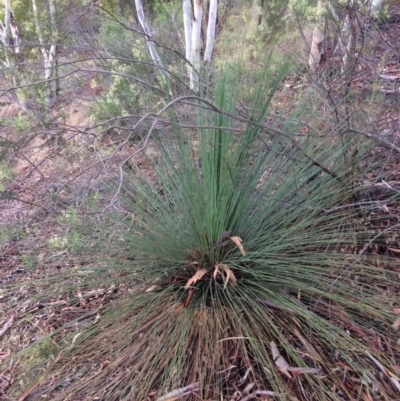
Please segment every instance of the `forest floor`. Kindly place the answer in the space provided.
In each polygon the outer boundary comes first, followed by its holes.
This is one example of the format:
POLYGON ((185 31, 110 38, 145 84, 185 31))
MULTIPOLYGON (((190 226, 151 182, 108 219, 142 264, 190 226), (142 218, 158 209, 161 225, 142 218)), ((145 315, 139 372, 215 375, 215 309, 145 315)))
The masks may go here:
MULTIPOLYGON (((24 360, 18 353, 37 339, 55 330, 79 314, 98 310, 101 305, 116 296, 111 285, 95 290, 90 298, 85 294, 59 299, 50 299, 44 303, 38 303, 31 299, 22 283, 40 274, 41 264, 46 261, 46 269, 60 269, 67 265, 73 265, 77 262, 64 245, 65 225, 60 223, 61 218, 76 219, 66 210, 73 205, 79 219, 80 213, 92 213, 94 221, 99 213, 95 208, 88 212, 87 202, 95 198, 100 181, 111 179, 110 170, 100 163, 86 175, 86 169, 95 164, 98 156, 96 148, 90 153, 90 137, 87 133, 87 128, 91 123, 89 115, 90 103, 88 92, 97 90, 86 84, 80 89, 79 96, 65 105, 65 120, 62 138, 69 134, 70 140, 66 141, 57 137, 57 128, 52 134, 35 132, 26 143, 21 142, 16 149, 14 167, 5 187, 1 188, 0 209, 0 363, 6 360, 10 363, 0 371, 0 400, 15 400, 16 389, 24 391, 17 401, 34 400, 35 382, 29 387, 24 387, 31 377, 28 372, 25 378, 14 374, 24 360), (21 282, 21 286, 12 292, 5 289, 8 284, 21 282), (85 301, 79 300, 84 295, 85 301), (38 309, 44 312, 37 314, 38 309)), ((374 151, 374 157, 382 161, 382 168, 388 172, 388 184, 393 188, 400 188, 400 75, 400 5, 393 3, 389 8, 390 17, 373 33, 373 49, 367 56, 359 55, 358 59, 359 67, 351 82, 351 87, 355 89, 360 97, 368 98, 373 92, 379 100, 375 105, 376 113, 371 110, 371 124, 377 136, 382 137, 395 146, 378 146, 374 151)), ((0 111, 3 117, 16 117, 20 111, 17 105, 9 102, 0 111)), ((400 257, 400 238, 387 251, 400 257)), ((382 183, 378 189, 381 197, 385 192, 386 184, 382 183)), ((128 145, 127 153, 133 151, 137 145, 128 145)), ((137 162, 145 167, 145 162, 138 157, 137 162)), ((3 137, 6 128, 2 127, 0 133, 3 137)), ((400 318, 400 304, 396 310, 400 318)), ((113 160, 114 171, 118 163, 113 160)), ((400 222, 400 204, 398 216, 400 222)))

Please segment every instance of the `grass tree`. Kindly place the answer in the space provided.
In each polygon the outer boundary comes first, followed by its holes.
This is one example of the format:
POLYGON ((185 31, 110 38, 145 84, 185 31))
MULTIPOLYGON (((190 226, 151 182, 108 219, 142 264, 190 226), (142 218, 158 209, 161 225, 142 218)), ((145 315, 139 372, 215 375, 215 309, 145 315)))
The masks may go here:
MULTIPOLYGON (((37 375, 31 384, 24 382, 28 392, 35 388, 37 400, 44 395, 54 400, 79 399, 116 400, 235 400, 266 399, 293 400, 394 399, 399 395, 398 368, 400 349, 394 329, 393 299, 399 284, 399 261, 382 254, 378 265, 368 249, 391 230, 366 229, 361 222, 367 220, 379 227, 377 202, 360 200, 359 188, 362 183, 359 168, 367 169, 366 152, 371 144, 331 131, 300 130, 304 125, 289 117, 276 126, 265 124, 265 117, 281 77, 286 69, 275 67, 271 57, 246 117, 235 112, 238 76, 225 75, 217 81, 212 100, 188 96, 180 101, 198 108, 196 131, 184 129, 172 106, 181 104, 177 100, 164 107, 159 116, 165 117, 168 110, 175 122, 169 134, 154 135, 147 157, 148 174, 135 167, 124 181, 119 194, 119 212, 107 217, 106 226, 85 231, 86 242, 72 267, 55 272, 47 269, 42 279, 25 284, 37 298, 54 299, 61 296, 73 302, 89 302, 94 290, 107 287, 121 295, 100 302, 98 308, 73 319, 47 337, 38 340, 24 351, 23 365, 37 375)), ((295 114, 308 113, 309 122, 313 118, 311 97, 298 103, 295 114)))

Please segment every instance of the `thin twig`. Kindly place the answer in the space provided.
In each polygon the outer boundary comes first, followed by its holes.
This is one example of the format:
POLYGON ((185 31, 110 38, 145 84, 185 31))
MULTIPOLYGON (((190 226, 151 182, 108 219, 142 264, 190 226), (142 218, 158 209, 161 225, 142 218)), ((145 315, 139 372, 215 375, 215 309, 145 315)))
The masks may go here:
MULTIPOLYGON (((343 270, 332 282, 326 289, 325 291, 331 290, 338 280, 357 263, 368 248, 374 241, 386 232, 395 229, 400 228, 400 224, 396 224, 396 225, 389 227, 376 235, 366 244, 364 246, 360 251, 358 255, 352 263, 345 268, 343 270)), ((322 295, 320 295, 314 305, 313 312, 316 308, 322 297, 322 295)))
POLYGON ((379 142, 385 147, 389 149, 394 150, 399 153, 400 153, 400 147, 399 147, 392 143, 388 140, 380 135, 371 133, 369 132, 359 131, 352 128, 350 131, 360 135, 362 135, 375 140, 379 142))
MULTIPOLYGON (((397 224, 387 228, 379 233, 375 236, 366 244, 364 246, 360 251, 358 255, 354 261, 343 270, 333 282, 329 285, 327 289, 332 289, 333 287, 340 278, 357 263, 368 248, 375 240, 385 233, 391 230, 395 229, 400 228, 400 224, 397 224)), ((317 302, 318 303, 319 299, 317 302)))
POLYGON ((258 396, 259 395, 265 395, 274 396, 278 396, 278 394, 277 393, 273 391, 263 390, 257 390, 252 393, 241 399, 240 401, 248 401, 258 396))
POLYGON ((390 80, 394 80, 392 81, 399 80, 400 78, 400 76, 393 76, 380 74, 379 77, 383 79, 390 80))
POLYGON ((297 313, 293 309, 277 304, 265 298, 261 298, 259 297, 255 299, 257 300, 257 301, 269 307, 276 309, 283 310, 287 311, 291 313, 297 313))

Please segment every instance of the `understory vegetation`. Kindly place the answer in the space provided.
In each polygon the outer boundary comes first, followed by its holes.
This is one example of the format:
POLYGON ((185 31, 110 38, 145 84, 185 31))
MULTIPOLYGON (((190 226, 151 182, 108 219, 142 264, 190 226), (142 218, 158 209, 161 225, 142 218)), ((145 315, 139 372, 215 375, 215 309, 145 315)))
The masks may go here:
MULTIPOLYGON (((273 52, 259 38, 246 48, 249 38, 235 45, 238 32, 220 32, 227 49, 217 44, 215 68, 203 75, 199 93, 190 90, 182 55, 173 46, 181 24, 168 36, 162 31, 179 16, 175 2, 166 2, 164 12, 157 6, 155 38, 170 75, 164 77, 149 59, 145 40, 128 17, 129 9, 118 13, 110 6, 92 6, 85 29, 79 25, 73 37, 73 60, 65 49, 59 104, 49 108, 44 101, 12 115, 3 111, 0 150, 1 249, 0 255, 0 325, 0 400, 51 400, 168 401, 181 400, 328 400, 396 400, 400 393, 400 238, 399 134, 398 107, 388 103, 378 79, 365 88, 355 85, 364 79, 363 59, 370 63, 378 42, 369 41, 370 51, 350 72, 343 73, 328 64, 315 74, 306 72, 306 57, 296 52, 284 27, 273 34, 266 26, 259 27, 267 43, 278 42, 273 52)), ((237 7, 225 16, 228 28, 251 17, 254 9, 237 7)), ((382 69, 400 67, 393 48, 385 66, 376 67, 380 75, 389 74, 382 69)), ((278 6, 271 9, 283 21, 298 21, 302 14, 288 15, 278 6)), ((8 88, 13 97, 7 108, 24 100, 8 88)), ((248 35, 258 35, 255 23, 248 35)), ((370 29, 377 39, 377 24, 370 29)))

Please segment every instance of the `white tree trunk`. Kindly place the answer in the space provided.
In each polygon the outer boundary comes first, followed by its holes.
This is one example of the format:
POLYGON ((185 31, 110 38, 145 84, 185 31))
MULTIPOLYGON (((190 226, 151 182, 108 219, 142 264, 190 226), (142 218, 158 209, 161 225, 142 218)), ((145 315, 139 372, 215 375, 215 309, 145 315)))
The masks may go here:
POLYGON ((193 69, 192 62, 193 64, 192 55, 192 28, 191 23, 192 25, 191 10, 191 0, 183 0, 183 18, 185 38, 185 57, 188 62, 187 67, 188 76, 190 81, 190 87, 192 90, 194 85, 193 80, 193 69))
MULTIPOLYGON (((52 87, 50 79, 52 77, 54 64, 56 55, 56 43, 52 42, 50 46, 46 45, 43 38, 41 27, 38 15, 36 0, 31 0, 32 2, 33 11, 36 30, 38 38, 43 59, 44 70, 46 91, 45 100, 47 107, 51 106, 51 102, 53 95, 52 87), (49 46, 49 51, 45 48, 49 46)), ((53 0, 49 0, 50 15, 51 19, 52 27, 51 26, 53 32, 55 28, 55 12, 53 0)))
POLYGON ((370 10, 371 8, 371 14, 372 16, 376 16, 378 14, 382 7, 382 0, 371 0, 371 5, 370 10))
POLYGON ((4 26, 2 21, 0 21, 0 41, 3 45, 4 49, 4 59, 1 61, 6 69, 9 69, 10 76, 13 86, 16 87, 20 84, 20 70, 14 68, 16 64, 18 68, 22 55, 21 51, 22 47, 18 29, 11 6, 10 0, 4 0, 4 26))
POLYGON ((351 66, 354 60, 355 54, 356 45, 357 37, 357 29, 355 25, 354 18, 354 13, 355 13, 354 9, 349 9, 346 16, 345 29, 345 34, 346 44, 345 51, 343 57, 343 65, 342 72, 347 71, 351 66))
POLYGON ((11 11, 10 0, 4 0, 5 6, 5 22, 3 30, 3 41, 5 45, 5 46, 9 46, 9 34, 11 15, 11 11))
POLYGON ((52 46, 54 46, 54 48, 50 50, 53 51, 53 62, 52 69, 54 70, 54 74, 56 78, 55 85, 55 89, 54 93, 56 97, 59 93, 60 89, 59 75, 58 70, 59 68, 58 57, 57 39, 58 40, 57 30, 55 14, 56 16, 56 10, 54 2, 54 0, 49 0, 49 6, 51 23, 52 35, 52 46))
POLYGON ((4 0, 5 12, 4 21, 4 25, 0 21, 1 26, 0 39, 4 47, 5 51, 4 50, 5 59, 3 63, 6 68, 9 68, 11 66, 9 57, 10 47, 10 37, 9 35, 10 29, 11 13, 10 0, 4 0))
POLYGON ((214 46, 215 36, 215 32, 217 16, 217 6, 218 0, 210 0, 209 18, 208 21, 207 33, 206 46, 204 56, 204 60, 205 66, 208 70, 210 68, 214 46))
POLYGON ((191 62, 192 51, 191 40, 192 42, 191 11, 191 0, 183 0, 183 18, 185 37, 185 56, 188 61, 191 62))
POLYGON ((317 9, 316 20, 316 24, 314 28, 311 46, 310 48, 309 65, 311 70, 315 72, 318 68, 323 52, 323 43, 325 38, 326 16, 327 5, 327 0, 318 0, 317 9))
POLYGON ((16 23, 15 19, 12 13, 11 12, 12 17, 10 23, 11 34, 13 41, 14 53, 18 55, 22 54, 21 53, 21 41, 17 24, 16 23))
POLYGON ((135 0, 136 10, 139 22, 144 32, 148 49, 151 57, 154 63, 159 69, 159 71, 164 78, 169 77, 169 75, 166 71, 153 41, 150 28, 146 21, 143 9, 142 0, 135 0))
POLYGON ((194 18, 192 28, 192 62, 194 70, 191 85, 191 89, 198 93, 199 88, 201 65, 200 53, 201 41, 201 33, 202 11, 202 0, 194 0, 194 18))

